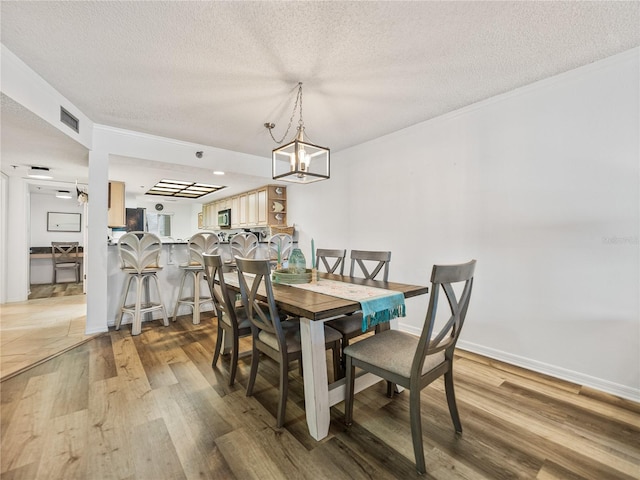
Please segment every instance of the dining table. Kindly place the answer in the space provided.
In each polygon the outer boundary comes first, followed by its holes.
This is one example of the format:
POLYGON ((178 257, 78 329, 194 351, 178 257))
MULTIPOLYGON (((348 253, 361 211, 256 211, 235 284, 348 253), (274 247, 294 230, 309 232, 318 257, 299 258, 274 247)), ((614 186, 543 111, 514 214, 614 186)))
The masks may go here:
MULTIPOLYGON (((303 378, 306 419, 310 435, 316 440, 320 440, 328 436, 330 421, 330 407, 339 403, 345 399, 345 378, 329 383, 328 378, 325 345, 324 322, 344 315, 351 314, 361 310, 361 304, 356 301, 300 288, 296 286, 273 282, 273 292, 275 301, 279 309, 294 317, 299 317, 302 352, 303 378)), ((318 278, 382 289, 403 294, 406 299, 428 293, 428 287, 392 282, 379 281, 325 273, 318 273, 318 278)), ((355 379, 355 389, 356 393, 382 380, 373 374, 361 372, 355 379)), ((239 292, 238 272, 228 272, 224 274, 226 286, 234 291, 239 292)), ((398 328, 398 318, 389 321, 391 328, 398 328)), ((258 292, 258 298, 266 300, 265 290, 258 292)))

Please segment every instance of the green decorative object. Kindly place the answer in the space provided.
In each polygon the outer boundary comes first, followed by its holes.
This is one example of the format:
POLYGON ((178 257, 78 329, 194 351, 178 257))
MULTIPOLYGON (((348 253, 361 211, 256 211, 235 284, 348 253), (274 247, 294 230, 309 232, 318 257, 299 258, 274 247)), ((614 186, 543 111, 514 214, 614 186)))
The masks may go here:
POLYGON ((288 269, 284 269, 280 270, 275 270, 272 275, 273 282, 279 284, 295 284, 310 283, 312 279, 312 273, 311 269, 307 269, 302 273, 293 273, 288 269))
POLYGON ((306 260, 304 255, 299 248, 294 248, 291 253, 288 260, 288 272, 294 274, 302 274, 306 272, 306 260))

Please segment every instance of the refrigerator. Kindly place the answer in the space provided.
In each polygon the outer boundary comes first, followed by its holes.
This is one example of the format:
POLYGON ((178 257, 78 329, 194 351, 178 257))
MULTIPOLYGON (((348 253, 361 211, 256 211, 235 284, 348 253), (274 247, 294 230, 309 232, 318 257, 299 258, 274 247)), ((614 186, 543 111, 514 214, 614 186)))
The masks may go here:
POLYGON ((145 208, 126 208, 126 232, 137 231, 147 231, 145 208))

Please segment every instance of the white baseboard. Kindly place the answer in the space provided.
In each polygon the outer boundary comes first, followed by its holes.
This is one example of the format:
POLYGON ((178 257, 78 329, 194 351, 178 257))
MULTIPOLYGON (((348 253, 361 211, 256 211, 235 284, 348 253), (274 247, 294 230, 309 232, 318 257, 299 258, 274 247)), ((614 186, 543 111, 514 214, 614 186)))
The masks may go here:
MULTIPOLYGON (((637 402, 640 402, 640 389, 637 389, 598 378, 582 373, 573 371, 557 366, 476 344, 459 340, 457 346, 457 348, 481 355, 530 370, 584 386, 590 387, 619 397, 637 402)), ((415 327, 404 324, 399 325, 400 330, 417 335, 421 335, 421 330, 415 327)))

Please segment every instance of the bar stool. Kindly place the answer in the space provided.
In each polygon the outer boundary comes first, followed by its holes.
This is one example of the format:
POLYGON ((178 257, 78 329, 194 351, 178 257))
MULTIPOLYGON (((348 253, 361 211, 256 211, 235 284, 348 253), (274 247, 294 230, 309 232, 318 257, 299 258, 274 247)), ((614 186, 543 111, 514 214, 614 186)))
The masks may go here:
POLYGON ((182 276, 178 295, 173 314, 173 321, 175 321, 177 316, 178 310, 181 304, 189 305, 192 309, 192 320, 193 324, 200 324, 200 305, 208 303, 214 304, 211 295, 201 295, 201 282, 205 279, 204 274, 204 259, 203 254, 216 254, 219 246, 219 238, 215 232, 205 231, 192 235, 188 242, 189 262, 178 266, 182 271, 182 276), (185 283, 192 285, 192 295, 188 296, 185 292, 185 283), (187 282, 187 277, 192 277, 192 281, 187 282))
POLYGON ((163 267, 158 264, 162 245, 159 237, 150 233, 139 231, 125 233, 118 242, 118 250, 121 263, 121 269, 128 275, 122 295, 120 306, 120 313, 117 319, 115 329, 119 330, 125 313, 132 315, 132 335, 137 335, 141 333, 141 315, 156 310, 162 310, 164 327, 169 325, 166 310, 162 300, 157 274, 163 267), (136 279, 135 298, 135 304, 126 304, 132 283, 136 279), (158 302, 151 302, 149 284, 153 278, 158 297, 158 302), (141 298, 144 290, 145 294, 145 301, 141 298))

